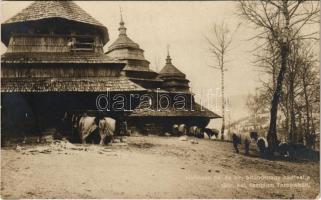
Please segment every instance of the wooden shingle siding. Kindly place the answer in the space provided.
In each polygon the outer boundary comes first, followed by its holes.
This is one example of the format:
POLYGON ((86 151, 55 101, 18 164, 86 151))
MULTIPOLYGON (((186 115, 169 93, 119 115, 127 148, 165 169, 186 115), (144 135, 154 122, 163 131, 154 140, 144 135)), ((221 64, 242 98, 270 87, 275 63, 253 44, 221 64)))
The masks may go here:
POLYGON ((144 58, 143 51, 139 49, 115 49, 106 53, 112 57, 120 59, 133 60, 137 60, 139 62, 147 62, 147 64, 144 63, 144 65, 145 67, 149 65, 149 62, 144 58))
MULTIPOLYGON (((18 53, 19 52, 55 52, 59 53, 76 51, 78 50, 71 48, 73 47, 68 46, 68 44, 71 40, 71 38, 75 38, 75 41, 77 41, 77 36, 66 36, 44 35, 39 35, 35 34, 33 35, 13 35, 10 40, 7 50, 8 53, 14 52, 18 53)), ((99 39, 93 39, 94 41, 91 46, 91 47, 90 51, 98 53, 103 53, 103 46, 100 41, 99 39)))
POLYGON ((2 24, 2 29, 7 29, 9 32, 3 32, 2 40, 7 46, 8 40, 8 34, 11 34, 9 29, 13 30, 17 27, 21 27, 21 24, 31 22, 49 21, 53 19, 62 19, 67 21, 89 26, 92 27, 87 30, 96 30, 99 34, 102 39, 103 44, 106 44, 109 40, 108 32, 107 28, 91 16, 79 6, 75 3, 71 1, 35 1, 26 8, 14 16, 3 23, 2 24))

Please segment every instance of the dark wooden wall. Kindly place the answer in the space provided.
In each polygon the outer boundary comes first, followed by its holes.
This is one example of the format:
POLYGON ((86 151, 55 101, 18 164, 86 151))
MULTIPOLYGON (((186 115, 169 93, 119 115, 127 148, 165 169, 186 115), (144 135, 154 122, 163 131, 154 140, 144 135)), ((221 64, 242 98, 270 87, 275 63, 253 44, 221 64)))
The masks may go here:
MULTIPOLYGON (((68 42, 72 41, 72 38, 76 38, 80 36, 63 35, 37 34, 16 34, 11 36, 7 50, 8 53, 15 52, 57 52, 61 53, 66 52, 72 52, 72 47, 68 46, 68 42)), ((84 37, 92 37, 94 42, 93 43, 93 51, 91 52, 96 52, 103 53, 103 46, 101 40, 96 36, 81 36, 84 37)))
POLYGON ((120 75, 120 69, 115 67, 110 67, 110 65, 104 64, 62 64, 56 63, 58 64, 24 64, 8 65, 2 64, 1 77, 3 78, 7 78, 28 77, 114 77, 120 75))

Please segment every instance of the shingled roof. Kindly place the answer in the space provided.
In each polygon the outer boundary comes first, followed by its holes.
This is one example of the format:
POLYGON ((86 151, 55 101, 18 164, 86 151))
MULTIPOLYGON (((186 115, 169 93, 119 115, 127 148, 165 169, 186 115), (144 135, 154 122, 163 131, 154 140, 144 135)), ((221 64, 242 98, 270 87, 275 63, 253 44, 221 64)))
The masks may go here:
POLYGON ((120 25, 118 29, 119 31, 119 35, 117 39, 110 45, 106 54, 112 57, 126 62, 127 64, 123 70, 125 74, 129 79, 142 86, 149 89, 153 87, 159 87, 163 80, 158 78, 158 73, 152 70, 149 66, 150 62, 144 58, 144 50, 140 48, 140 46, 127 36, 125 24, 121 14, 121 20, 119 24, 120 25))
POLYGON ((185 79, 186 75, 177 68, 172 64, 170 56, 168 55, 166 59, 166 65, 163 67, 159 73, 159 75, 161 78, 168 77, 178 77, 184 79, 185 79))
POLYGON ((105 54, 97 53, 90 53, 82 52, 84 53, 79 52, 75 53, 69 52, 71 53, 57 53, 37 52, 20 52, 16 53, 6 53, 2 55, 1 56, 1 63, 10 63, 14 64, 19 63, 119 63, 123 63, 124 66, 124 62, 118 60, 110 57, 105 54))
POLYGON ((131 117, 148 117, 152 116, 157 117, 199 117, 212 118, 210 119, 217 118, 221 118, 221 116, 220 116, 204 107, 203 107, 199 104, 195 103, 194 106, 194 110, 181 110, 171 107, 167 109, 156 111, 158 110, 154 110, 147 108, 136 108, 130 116, 131 117))
POLYGON ((119 35, 119 37, 109 46, 108 51, 112 51, 113 49, 124 48, 129 48, 140 49, 139 45, 132 40, 126 35, 119 35))
POLYGON ((107 28, 91 16, 84 10, 74 2, 67 0, 69 1, 36 1, 32 3, 27 7, 17 14, 3 23, 2 26, 19 23, 25 23, 23 22, 42 20, 53 18, 60 18, 76 22, 92 25, 96 27, 101 30, 104 35, 104 43, 107 43, 109 41, 108 32, 107 28))
POLYGON ((145 91, 145 89, 127 79, 126 77, 109 77, 101 78, 103 77, 95 78, 92 77, 88 78, 1 78, 1 92, 102 92, 111 91, 109 92, 118 91, 145 91))
POLYGON ((6 21, 4 23, 10 23, 23 22, 27 21, 43 19, 48 18, 54 18, 56 17, 90 24, 98 26, 103 26, 103 25, 87 13, 80 7, 72 1, 35 1, 30 5, 19 13, 14 16, 6 21))
POLYGON ((118 49, 129 48, 141 50, 138 44, 136 43, 127 36, 125 24, 122 18, 122 14, 121 16, 121 20, 119 24, 120 24, 119 31, 119 37, 109 46, 108 51, 107 53, 115 49, 118 49))

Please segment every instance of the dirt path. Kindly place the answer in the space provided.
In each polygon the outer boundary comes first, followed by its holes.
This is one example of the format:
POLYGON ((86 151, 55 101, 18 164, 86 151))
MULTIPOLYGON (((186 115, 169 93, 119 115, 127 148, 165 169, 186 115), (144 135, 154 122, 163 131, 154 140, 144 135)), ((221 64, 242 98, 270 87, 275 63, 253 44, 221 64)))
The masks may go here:
POLYGON ((235 154, 230 143, 205 140, 198 140, 198 144, 193 144, 189 141, 180 141, 176 138, 150 136, 128 138, 128 145, 117 145, 101 147, 93 145, 69 147, 64 149, 57 149, 46 151, 47 146, 29 146, 19 151, 8 149, 2 149, 1 166, 2 171, 1 188, 1 198, 292 198, 315 198, 319 193, 319 162, 301 162, 269 161, 247 156, 235 154), (38 148, 42 151, 32 151, 38 148), (283 185, 278 183, 288 183, 283 185))

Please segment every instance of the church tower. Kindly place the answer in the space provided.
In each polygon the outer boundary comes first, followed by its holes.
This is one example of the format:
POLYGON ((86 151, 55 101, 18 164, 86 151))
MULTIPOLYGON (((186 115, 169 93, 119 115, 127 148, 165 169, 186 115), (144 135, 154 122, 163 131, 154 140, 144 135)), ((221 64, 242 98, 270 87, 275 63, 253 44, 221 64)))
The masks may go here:
POLYGON ((122 13, 121 18, 119 25, 119 35, 117 39, 110 45, 106 54, 111 57, 125 62, 127 64, 123 70, 124 74, 132 81, 147 89, 153 90, 154 88, 158 88, 161 84, 162 80, 158 79, 158 73, 157 73, 150 69, 149 64, 151 63, 145 59, 144 54, 144 50, 140 48, 140 46, 127 36, 125 24, 123 20, 122 13))
POLYGON ((189 80, 186 79, 186 75, 182 72, 176 67, 172 64, 172 60, 168 52, 167 58, 166 59, 166 63, 159 73, 159 78, 163 80, 163 82, 161 88, 167 91, 176 92, 189 92, 189 84, 188 86, 189 80))

